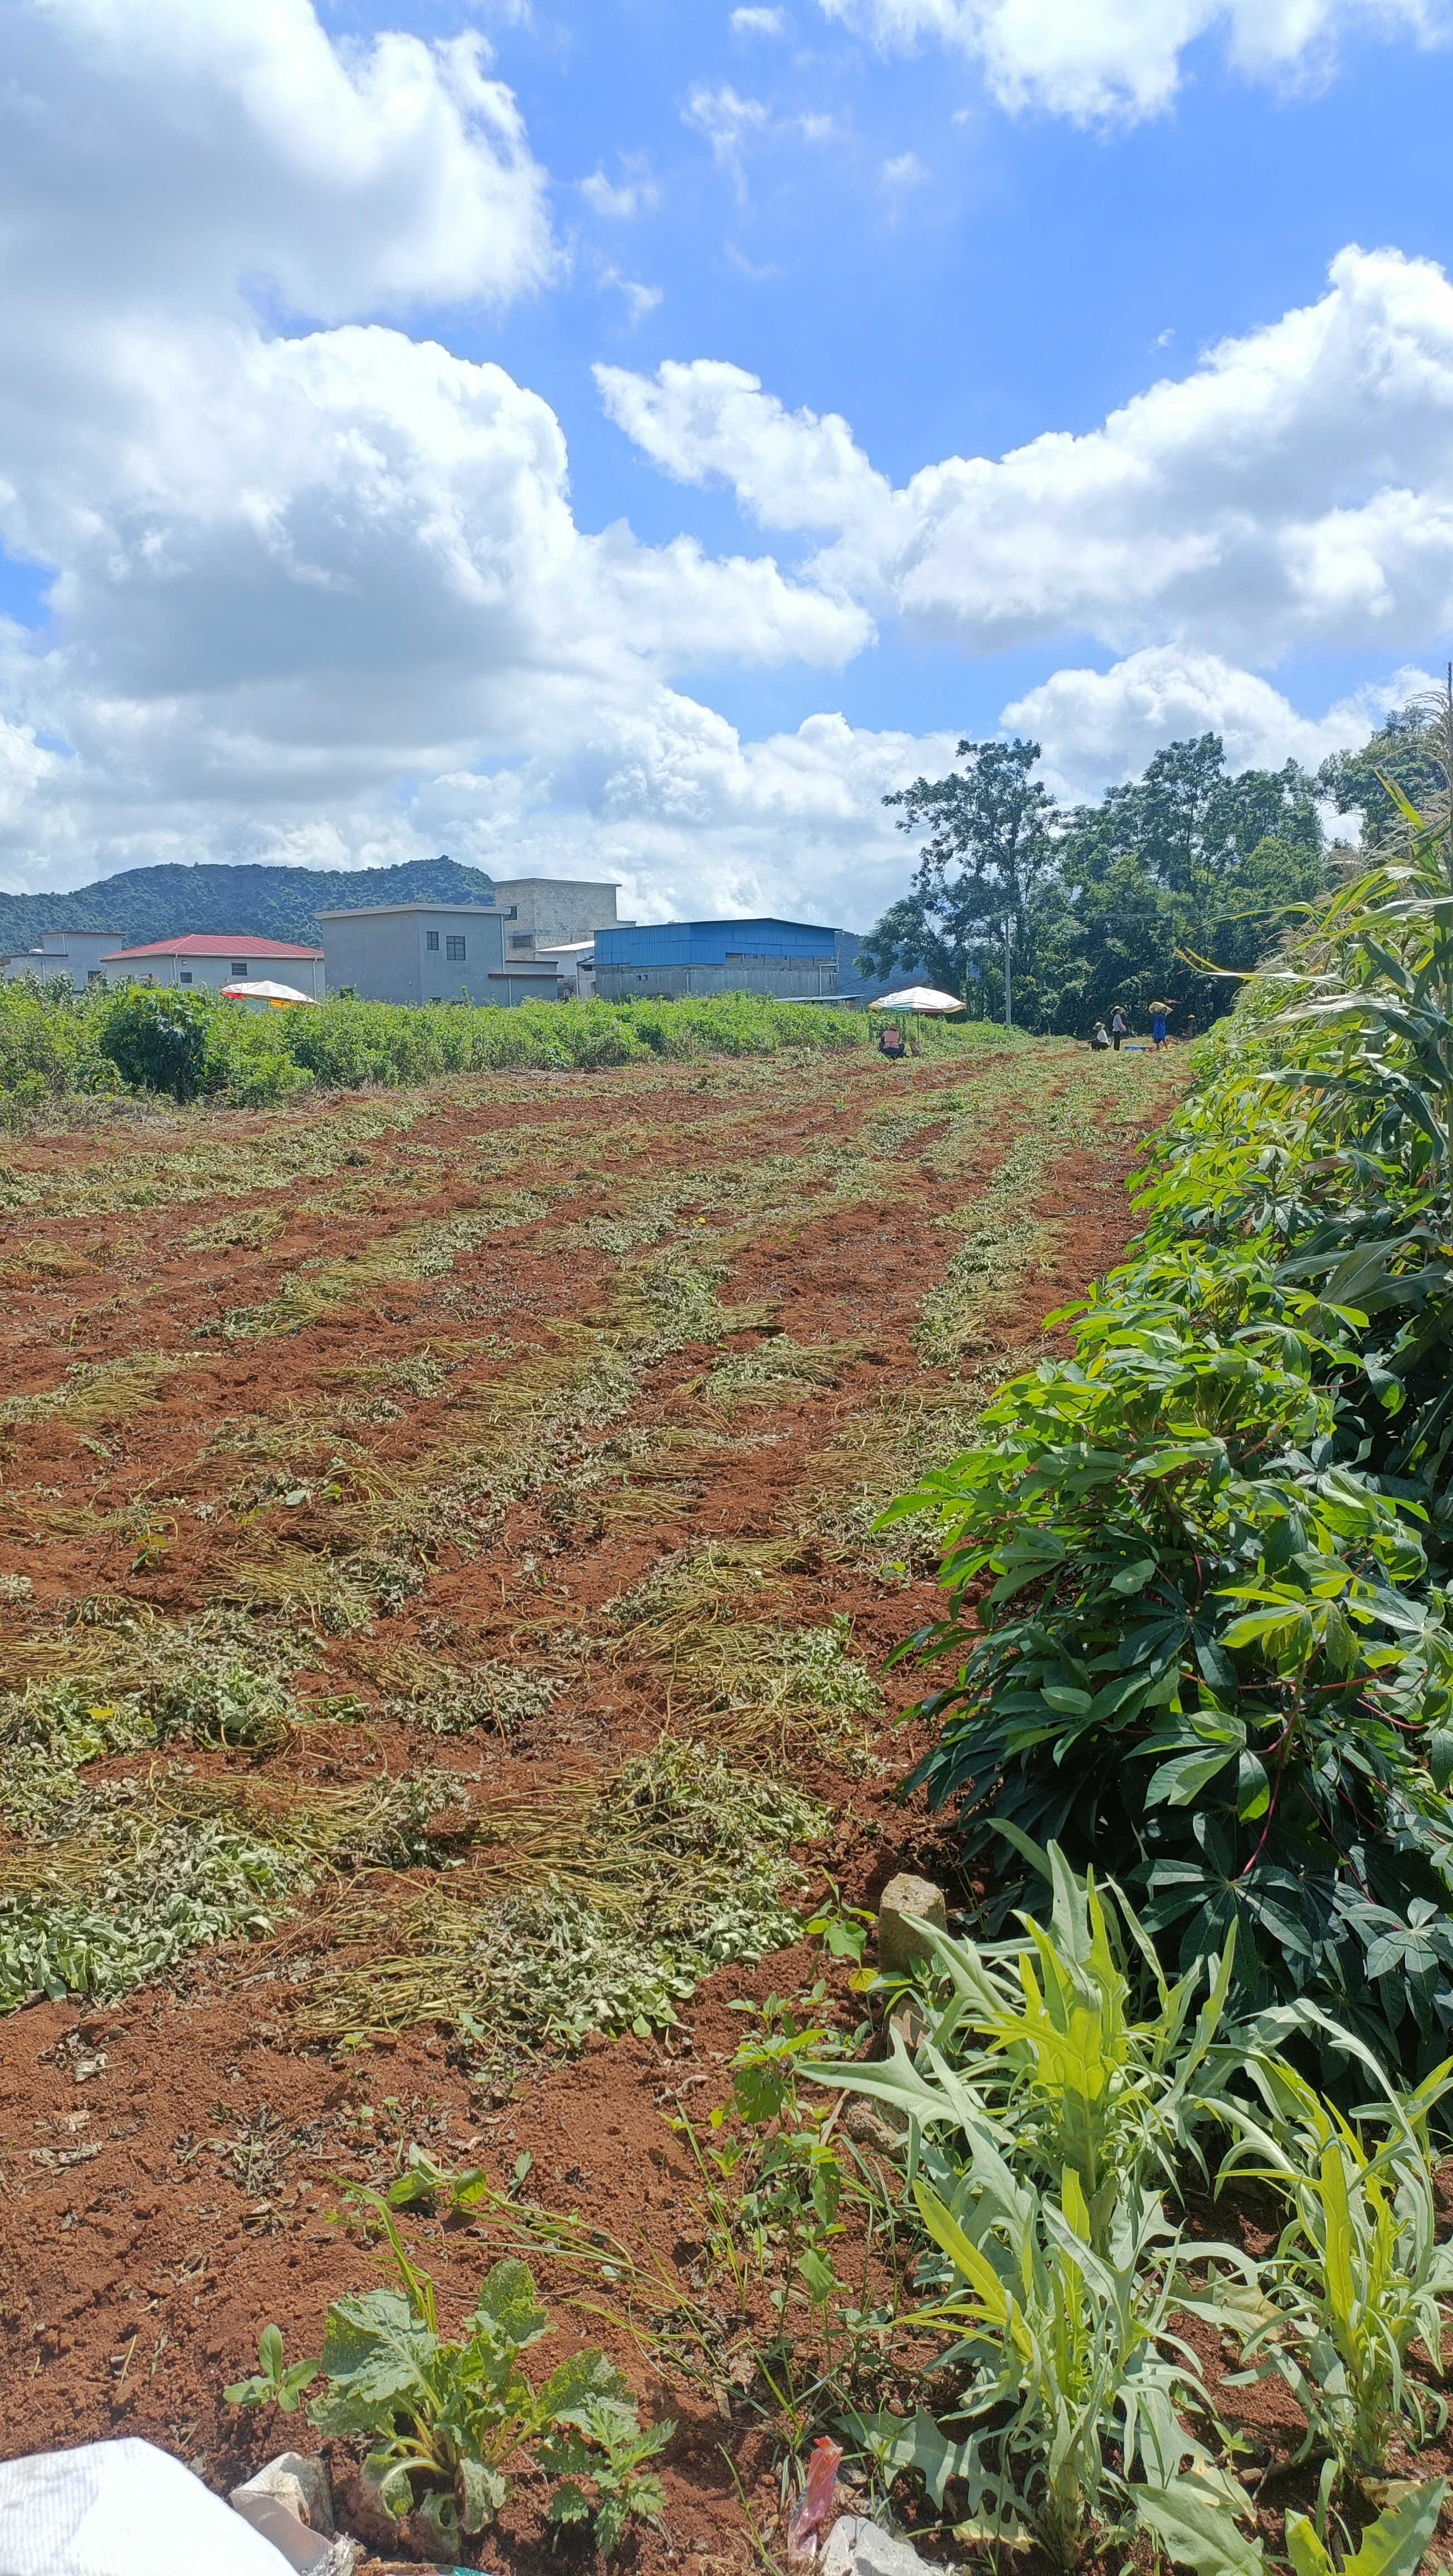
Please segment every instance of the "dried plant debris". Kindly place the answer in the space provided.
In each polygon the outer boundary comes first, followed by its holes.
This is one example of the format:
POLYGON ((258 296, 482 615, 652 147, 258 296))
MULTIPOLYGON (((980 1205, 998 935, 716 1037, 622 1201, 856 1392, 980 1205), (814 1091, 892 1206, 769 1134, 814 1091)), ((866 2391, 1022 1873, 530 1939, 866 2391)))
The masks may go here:
POLYGON ((423 1731, 443 1735, 462 1735, 484 1730, 508 1739, 549 1710, 560 1688, 557 1680, 537 1669, 502 1659, 489 1659, 470 1668, 450 1668, 436 1659, 410 1656, 415 1669, 407 1693, 385 1698, 382 1713, 423 1731))
POLYGON ((703 1976, 729 1961, 750 1961, 795 1937, 800 1925, 787 1893, 801 1879, 790 1850, 826 1830, 826 1811, 786 1786, 703 1758, 698 1748, 665 1741, 592 1790, 589 1802, 560 1800, 553 1833, 511 1853, 524 1882, 478 1901, 451 1879, 390 1913, 369 1905, 337 1920, 336 1934, 363 1952, 358 1964, 316 1974, 299 2017, 304 2027, 344 2033, 432 2019, 449 2022, 499 2054, 524 2046, 575 2046, 593 2029, 642 2031, 669 2022, 703 1976))
MULTIPOLYGON (((307 1895, 322 1869, 414 1868, 440 1858, 425 1827, 460 1796, 457 1774, 428 1771, 276 1806, 251 1785, 201 1781, 176 1763, 150 1764, 144 1777, 84 1781, 82 1768, 104 1756, 154 1750, 165 1740, 141 1693, 112 1704, 96 1703, 74 1682, 35 1687, 0 1701, 0 1777, 6 1827, 26 1840, 0 1862, 0 2010, 12 2009, 37 1993, 115 1995, 162 1973, 195 1949, 241 1934, 270 1932, 283 1908, 307 1895)), ((200 1723, 215 1724, 216 1693, 202 1697, 200 1723)))
POLYGON ((804 1344, 780 1333, 754 1349, 724 1358, 688 1390, 726 1411, 742 1405, 776 1403, 836 1386, 850 1366, 880 1357, 873 1341, 864 1339, 843 1339, 804 1344))
POLYGON ((791 1540, 739 1545, 710 1544, 669 1559, 612 1608, 625 1632, 617 1656, 648 1661, 664 1671, 671 1717, 686 1725, 709 1718, 711 1738, 738 1753, 785 1753, 792 1736, 810 1740, 818 1750, 861 1763, 867 1751, 866 1723, 881 1714, 881 1697, 871 1677, 850 1652, 851 1626, 846 1616, 805 1627, 760 1614, 791 1605, 782 1577, 802 1560, 791 1540))

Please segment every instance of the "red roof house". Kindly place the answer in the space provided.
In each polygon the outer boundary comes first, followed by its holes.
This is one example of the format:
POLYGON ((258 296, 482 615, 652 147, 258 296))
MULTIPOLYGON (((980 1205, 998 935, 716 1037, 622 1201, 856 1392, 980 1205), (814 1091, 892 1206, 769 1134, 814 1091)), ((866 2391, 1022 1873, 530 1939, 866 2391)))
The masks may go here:
POLYGON ((208 987, 214 989, 254 977, 286 982, 320 1001, 324 991, 324 954, 323 949, 247 934, 191 934, 116 951, 102 957, 101 966, 111 980, 171 987, 208 987), (288 969, 282 977, 274 972, 279 966, 288 969))

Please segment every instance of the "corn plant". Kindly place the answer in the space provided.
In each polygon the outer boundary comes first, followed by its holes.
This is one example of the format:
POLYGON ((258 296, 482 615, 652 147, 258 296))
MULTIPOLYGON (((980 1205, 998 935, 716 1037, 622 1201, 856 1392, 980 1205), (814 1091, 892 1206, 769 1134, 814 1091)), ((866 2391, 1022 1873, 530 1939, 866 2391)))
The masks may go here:
POLYGON ((1013 2157, 1016 2168, 1054 2187, 1065 2172, 1074 2176, 1086 2208, 1091 2242, 1100 2253, 1127 2184, 1138 2189, 1153 2171, 1172 2179, 1207 2116, 1195 2079, 1205 2078, 1230 1989, 1233 1949, 1170 1986, 1132 1908, 1118 1892, 1106 1903, 1090 1870, 1080 1879, 1053 1844, 1045 1857, 1029 1852, 1049 1881, 1050 1921, 1023 1915, 1026 1939, 981 1947, 923 1924, 917 1928, 932 1957, 939 2003, 925 1997, 928 2024, 915 2058, 895 2031, 889 2060, 866 2065, 799 2057, 797 2074, 879 2101, 908 2120, 912 2171, 924 2155, 940 2186, 956 2164, 955 2134, 972 2145, 987 2132, 1013 2157), (1138 2019, 1132 2009, 1131 1959, 1154 1991, 1155 2013, 1138 2019))
POLYGON ((978 2137, 951 2207, 920 2178, 913 2188, 919 2214, 947 2272, 938 2296, 914 2313, 915 2326, 950 2330, 956 2337, 938 2367, 959 2377, 959 2392, 941 2424, 966 2428, 954 2455, 939 2471, 965 2480, 970 2519, 986 2536, 1036 2538, 1059 2568, 1073 2568, 1104 2536, 1106 2522, 1129 2529, 1139 2515, 1153 2533, 1155 2510, 1173 2511, 1178 2487, 1206 2524, 1207 2563, 1241 2568, 1249 2557, 1233 2519, 1246 2503, 1181 2422, 1178 2406, 1207 2403, 1193 2355, 1168 2324, 1174 2305, 1174 2237, 1154 2200, 1121 2201, 1109 2220, 1105 2254, 1092 2247, 1089 2209, 1074 2168, 1066 2166, 1058 2196, 1017 2181, 989 2137, 978 2137))
MULTIPOLYGON (((1435 2531, 1448 2484, 1441 2479, 1417 2485, 1387 2508, 1366 2531, 1356 2552, 1349 2550, 1343 2560, 1342 2576, 1415 2576, 1435 2531)), ((1285 2543, 1295 2576, 1335 2576, 1334 2564, 1322 2537, 1308 2516, 1288 2516, 1285 2543)))
MULTIPOLYGON (((1323 2450, 1354 2483, 1384 2473, 1390 2444, 1400 2434, 1414 2447, 1443 2430, 1449 2409, 1408 2373, 1409 2354, 1417 2343, 1440 2374, 1445 2298, 1453 2294, 1453 2245, 1438 2245, 1430 2163, 1420 2128, 1453 2077, 1453 2059, 1437 2070, 1405 2104, 1392 2094, 1380 2109, 1388 2122, 1382 2143, 1369 2150, 1354 2123, 1330 2106, 1288 2065, 1264 2057, 1249 2061, 1268 2113, 1262 2120, 1233 2102, 1224 2106, 1241 2137, 1223 2164, 1222 2178, 1250 2174, 1279 2190, 1292 2211, 1251 2305, 1234 2295, 1220 2319, 1240 2331, 1249 2377, 1280 2376, 1305 2414, 1307 2432, 1299 2457, 1323 2450)), ((1214 2292, 1204 2311, 1218 2310, 1214 2292)))

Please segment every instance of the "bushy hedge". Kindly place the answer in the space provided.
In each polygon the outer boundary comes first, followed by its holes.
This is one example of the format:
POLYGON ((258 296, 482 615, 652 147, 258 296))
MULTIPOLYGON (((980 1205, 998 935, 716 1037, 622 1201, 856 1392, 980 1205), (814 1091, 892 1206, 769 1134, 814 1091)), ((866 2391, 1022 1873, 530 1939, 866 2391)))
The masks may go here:
MULTIPOLYGON (((77 996, 65 982, 39 986, 28 980, 0 984, 0 1096, 31 1104, 78 1093, 148 1091, 186 1101, 203 1096, 243 1106, 281 1101, 308 1088, 402 1087, 455 1073, 509 1069, 582 1070, 663 1060, 769 1055, 780 1050, 852 1051, 876 1044, 878 1022, 862 1012, 785 1003, 745 994, 674 1001, 529 1003, 513 1008, 430 1005, 414 1008, 335 996, 315 1008, 259 1013, 209 993, 134 987, 77 996)), ((923 1025, 914 1034, 927 1052, 1002 1045, 1005 1033, 985 1024, 923 1025)))
POLYGON ((957 1803, 968 1851, 995 1854, 1013 1893, 1018 1854, 1051 1840, 1134 1889, 1165 1951, 1185 1963, 1235 1942, 1239 1994, 1257 2006, 1314 2004, 1405 2068, 1443 2057, 1453 2021, 1453 1385, 1453 912, 1453 851, 1416 839, 1400 870, 1338 896, 1290 971, 1203 1041, 1202 1078, 1140 1175, 1144 1238, 1078 1314, 1073 1353, 1012 1381, 985 1417, 985 1438, 894 1508, 940 1514, 950 1613, 904 1650, 957 1661, 957 1675, 926 1704, 942 1731, 918 1773, 935 1804, 957 1803))

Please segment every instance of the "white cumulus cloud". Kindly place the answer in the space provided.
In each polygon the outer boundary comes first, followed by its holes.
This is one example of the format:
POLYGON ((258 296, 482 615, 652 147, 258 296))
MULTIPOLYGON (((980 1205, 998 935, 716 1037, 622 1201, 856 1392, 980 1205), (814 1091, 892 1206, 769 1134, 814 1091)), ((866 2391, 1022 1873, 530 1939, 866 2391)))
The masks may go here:
POLYGON ((899 614, 918 632, 980 654, 1060 634, 1092 634, 1120 651, 1181 634, 1208 648, 1269 664, 1293 649, 1366 647, 1410 651, 1453 621, 1453 287, 1434 262, 1350 247, 1334 260, 1325 296, 1207 354, 1189 375, 1152 385, 1085 436, 1053 430, 999 459, 954 457, 924 467, 900 490, 874 469, 841 416, 788 411, 749 373, 716 360, 667 363, 652 380, 610 367, 596 370, 611 415, 660 467, 685 482, 722 476, 765 527, 831 533, 808 569, 820 586, 899 614))
POLYGON ((1328 754, 1363 743, 1391 706, 1402 706, 1434 685, 1416 666, 1402 669, 1385 683, 1363 688, 1316 717, 1303 716, 1266 678, 1228 663, 1218 655, 1174 645, 1138 651, 1102 673, 1086 668, 1064 668, 1005 707, 1000 722, 1006 731, 1041 741, 1045 754, 1041 773, 1053 792, 1072 801, 1096 798, 1112 783, 1137 776, 1160 746, 1214 732, 1222 737, 1231 769, 1280 767, 1292 758, 1312 772, 1328 754))
POLYGON ((1338 39, 1359 29, 1409 35, 1425 45, 1445 41, 1453 28, 1447 0, 820 0, 826 14, 861 29, 887 51, 935 40, 981 63, 993 93, 1010 109, 1038 106, 1083 122, 1138 119, 1165 110, 1181 85, 1185 48, 1214 30, 1225 39, 1233 62, 1251 78, 1320 77, 1335 60, 1338 39))

